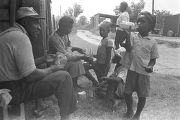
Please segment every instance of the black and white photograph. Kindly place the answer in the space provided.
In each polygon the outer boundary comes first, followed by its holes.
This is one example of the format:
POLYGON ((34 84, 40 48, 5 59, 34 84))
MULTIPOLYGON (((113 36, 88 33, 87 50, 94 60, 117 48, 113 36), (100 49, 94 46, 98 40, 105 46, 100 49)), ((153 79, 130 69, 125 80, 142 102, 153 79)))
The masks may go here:
POLYGON ((180 0, 0 0, 0 120, 180 120, 180 0))

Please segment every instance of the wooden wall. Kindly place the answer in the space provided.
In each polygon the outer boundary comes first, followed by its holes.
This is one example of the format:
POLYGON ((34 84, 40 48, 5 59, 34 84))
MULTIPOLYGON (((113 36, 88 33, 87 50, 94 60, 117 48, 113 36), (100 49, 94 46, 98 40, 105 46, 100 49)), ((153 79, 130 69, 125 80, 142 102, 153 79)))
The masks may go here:
POLYGON ((10 5, 9 0, 0 0, 0 32, 1 32, 6 29, 10 26, 9 21, 9 3, 10 5))
POLYGON ((22 6, 25 7, 33 7, 39 14, 45 18, 40 20, 41 28, 41 33, 38 38, 31 40, 32 45, 33 49, 33 53, 35 58, 39 57, 44 55, 44 51, 48 49, 48 38, 52 31, 51 24, 51 11, 50 6, 51 0, 0 0, 0 32, 1 32, 6 29, 13 25, 15 21, 15 16, 16 16, 15 12, 18 8, 22 6))

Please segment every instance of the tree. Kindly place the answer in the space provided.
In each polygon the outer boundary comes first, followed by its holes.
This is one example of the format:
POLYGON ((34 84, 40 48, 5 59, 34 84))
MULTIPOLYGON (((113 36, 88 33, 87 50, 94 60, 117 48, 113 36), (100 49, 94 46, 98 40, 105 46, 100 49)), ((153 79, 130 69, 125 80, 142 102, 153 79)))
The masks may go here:
POLYGON ((141 0, 137 3, 131 2, 131 7, 130 5, 131 10, 131 14, 130 17, 131 21, 136 22, 137 20, 137 18, 140 12, 144 9, 145 3, 143 0, 141 0))
POLYGON ((72 9, 71 7, 67 8, 69 9, 65 11, 64 14, 65 15, 73 17, 76 19, 82 12, 83 14, 83 9, 80 7, 82 6, 76 3, 74 3, 72 9))
POLYGON ((116 16, 117 15, 119 14, 119 6, 115 6, 115 9, 113 10, 116 16))
POLYGON ((73 6, 74 13, 73 11, 73 13, 75 18, 77 18, 82 12, 83 14, 83 9, 82 9, 80 4, 79 6, 76 2, 73 6))
POLYGON ((79 21, 78 20, 79 25, 81 25, 82 26, 87 24, 88 23, 87 20, 86 16, 80 16, 79 21))
POLYGON ((156 28, 161 29, 163 26, 163 22, 164 24, 163 19, 165 16, 169 16, 173 14, 170 13, 170 11, 163 10, 159 11, 161 10, 155 10, 154 13, 155 16, 156 14, 156 28))
POLYGON ((73 10, 70 6, 68 9, 68 10, 65 11, 64 15, 71 16, 72 18, 73 14, 73 10))
MULTIPOLYGON (((144 9, 145 3, 143 0, 141 0, 137 3, 131 2, 130 8, 129 6, 127 9, 127 10, 130 15, 130 19, 132 22, 136 22, 137 18, 139 13, 144 9)), ((119 14, 119 6, 116 6, 114 10, 112 10, 116 13, 114 14, 117 15, 119 14)))

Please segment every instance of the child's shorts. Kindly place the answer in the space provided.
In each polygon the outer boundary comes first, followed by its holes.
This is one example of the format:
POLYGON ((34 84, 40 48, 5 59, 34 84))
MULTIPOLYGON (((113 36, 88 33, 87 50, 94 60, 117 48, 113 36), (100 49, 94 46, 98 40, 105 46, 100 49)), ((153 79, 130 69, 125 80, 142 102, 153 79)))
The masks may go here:
POLYGON ((126 81, 125 88, 125 92, 126 94, 130 94, 134 92, 135 90, 137 93, 138 97, 148 97, 150 92, 150 76, 141 74, 138 73, 130 70, 128 70, 126 81))

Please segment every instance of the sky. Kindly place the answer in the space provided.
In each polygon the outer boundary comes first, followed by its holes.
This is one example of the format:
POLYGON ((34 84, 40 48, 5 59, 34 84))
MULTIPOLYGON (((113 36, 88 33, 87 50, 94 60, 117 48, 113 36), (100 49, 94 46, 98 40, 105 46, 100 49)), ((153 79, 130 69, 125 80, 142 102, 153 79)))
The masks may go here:
MULTIPOLYGON (((60 11, 62 16, 64 12, 64 11, 68 9, 68 7, 72 7, 74 3, 76 3, 82 6, 82 9, 85 11, 80 15, 83 15, 87 17, 89 19, 94 15, 98 13, 101 13, 114 15, 113 9, 121 3, 119 2, 126 1, 130 6, 131 2, 135 2, 136 3, 140 1, 138 0, 52 0, 52 13, 57 16, 58 15, 60 15, 60 11), (60 9, 60 5, 61 6, 61 10, 60 9)), ((155 6, 154 4, 154 9, 157 10, 166 10, 171 12, 169 13, 175 14, 179 14, 180 12, 180 0, 154 0, 155 6)), ((152 0, 143 0, 145 1, 145 5, 144 10, 151 12, 152 12, 152 0)))

